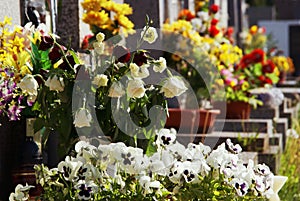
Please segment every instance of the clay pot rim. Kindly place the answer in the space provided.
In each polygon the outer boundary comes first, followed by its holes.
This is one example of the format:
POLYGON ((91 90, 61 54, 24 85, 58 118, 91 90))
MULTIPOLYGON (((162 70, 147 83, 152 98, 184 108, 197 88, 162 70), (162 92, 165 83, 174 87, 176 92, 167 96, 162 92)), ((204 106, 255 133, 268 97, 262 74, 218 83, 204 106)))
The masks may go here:
POLYGON ((179 111, 194 112, 192 111, 198 110, 200 112, 206 112, 215 114, 219 114, 222 112, 218 109, 200 109, 202 108, 198 109, 191 109, 175 108, 168 108, 168 111, 179 111))

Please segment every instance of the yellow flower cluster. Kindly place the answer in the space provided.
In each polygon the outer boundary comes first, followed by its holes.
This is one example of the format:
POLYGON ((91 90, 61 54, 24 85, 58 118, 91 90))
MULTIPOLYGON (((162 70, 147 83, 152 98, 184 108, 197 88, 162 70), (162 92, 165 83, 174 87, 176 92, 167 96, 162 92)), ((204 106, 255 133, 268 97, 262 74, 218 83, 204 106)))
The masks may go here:
POLYGON ((163 24, 163 29, 164 33, 168 33, 181 35, 187 38, 188 38, 197 46, 201 44, 203 38, 199 35, 199 33, 194 30, 192 25, 189 21, 183 20, 176 20, 178 21, 174 21, 171 25, 167 23, 163 24))
POLYGON ((133 11, 129 5, 124 3, 122 4, 109 0, 84 0, 81 4, 85 12, 84 12, 82 20, 91 26, 96 26, 102 29, 110 30, 113 35, 117 34, 121 32, 126 36, 135 32, 133 28, 134 28, 134 24, 128 19, 127 15, 131 15, 133 11), (114 16, 112 20, 110 16, 114 16))
POLYGON ((22 33, 22 29, 19 27, 14 27, 13 31, 9 31, 8 25, 11 25, 11 18, 5 17, 4 21, 0 23, 0 68, 4 69, 6 67, 13 68, 15 72, 15 76, 17 80, 18 80, 24 76, 29 73, 31 73, 30 68, 30 55, 26 48, 24 44, 25 39, 22 33))
POLYGON ((273 62, 277 67, 279 71, 284 72, 288 72, 290 69, 290 63, 287 57, 283 56, 275 56, 270 59, 273 61, 273 62))
POLYGON ((194 1, 195 7, 195 11, 197 12, 203 9, 209 2, 209 0, 196 0, 194 1))
POLYGON ((228 43, 224 43, 219 45, 213 46, 211 47, 210 54, 213 61, 216 61, 216 65, 224 65, 228 68, 229 67, 233 67, 234 64, 238 63, 238 61, 242 58, 243 54, 241 49, 237 46, 228 43))

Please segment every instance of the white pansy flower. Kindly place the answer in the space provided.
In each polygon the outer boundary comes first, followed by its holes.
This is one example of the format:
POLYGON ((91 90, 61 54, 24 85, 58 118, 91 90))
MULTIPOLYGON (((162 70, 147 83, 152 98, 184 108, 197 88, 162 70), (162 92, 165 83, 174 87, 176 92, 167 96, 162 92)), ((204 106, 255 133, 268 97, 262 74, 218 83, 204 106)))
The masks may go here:
POLYGON ((80 180, 74 187, 74 188, 79 190, 79 193, 77 195, 79 200, 91 200, 92 196, 97 189, 97 185, 92 181, 90 181, 80 180))
POLYGON ((32 187, 33 188, 35 187, 27 184, 24 187, 22 184, 18 184, 15 188, 15 192, 10 194, 9 199, 9 201, 19 201, 28 200, 29 198, 29 191, 32 187))
POLYGON ((249 186, 247 182, 239 178, 234 178, 230 183, 236 190, 236 191, 239 196, 243 196, 246 195, 249 189, 249 186))
POLYGON ((99 87, 106 86, 107 86, 108 81, 108 77, 106 75, 102 74, 98 75, 96 75, 93 80, 92 83, 93 84, 99 87))
POLYGON ((113 82, 109 90, 109 95, 107 96, 117 98, 119 97, 122 97, 125 93, 123 86, 120 82, 113 82))
POLYGON ((171 77, 165 81, 161 89, 161 92, 163 92, 165 97, 169 98, 173 98, 174 96, 178 96, 184 93, 187 89, 187 88, 184 83, 180 78, 176 76, 173 76, 171 77))
POLYGON ((62 77, 57 77, 57 75, 52 76, 54 77, 50 77, 46 80, 45 85, 50 88, 50 91, 57 91, 61 92, 64 91, 64 86, 65 88, 64 82, 62 77))
POLYGON ((73 124, 74 122, 75 127, 81 128, 84 127, 90 127, 92 119, 92 117, 89 111, 90 110, 88 110, 84 108, 80 108, 75 114, 75 118, 73 124))
POLYGON ((241 151, 242 153, 242 149, 240 145, 239 144, 235 144, 235 146, 231 141, 231 139, 227 139, 226 142, 227 145, 230 151, 236 154, 240 153, 241 151))
POLYGON ((26 93, 31 96, 37 96, 38 83, 35 79, 31 74, 28 74, 20 81, 19 86, 24 93, 26 93))
POLYGON ((142 80, 138 79, 133 79, 135 80, 130 80, 128 83, 127 90, 128 96, 131 98, 140 98, 144 96, 146 89, 144 88, 144 84, 142 80))
POLYGON ((139 67, 137 64, 133 63, 132 62, 129 66, 130 72, 131 72, 131 76, 136 79, 142 79, 148 77, 150 73, 149 74, 148 65, 143 65, 139 67))
POLYGON ((100 33, 97 33, 96 38, 97 42, 103 42, 105 38, 105 34, 101 33, 103 32, 98 32, 100 33))
POLYGON ((72 160, 74 159, 69 156, 67 156, 65 160, 60 162, 57 167, 59 172, 61 172, 63 175, 64 179, 66 179, 68 181, 72 181, 77 180, 78 172, 78 171, 81 167, 84 164, 80 161, 74 161, 72 160))
POLYGON ((146 41, 151 44, 154 43, 158 36, 156 29, 153 27, 144 27, 142 32, 141 33, 141 37, 143 37, 143 40, 146 41))
POLYGON ((163 57, 159 57, 159 59, 155 61, 155 64, 153 68, 154 72, 157 72, 162 73, 167 67, 166 59, 163 57))
POLYGON ((158 181, 151 181, 151 178, 150 177, 145 175, 146 176, 142 176, 139 180, 140 185, 142 186, 144 190, 144 194, 148 194, 153 192, 152 188, 158 189, 160 186, 160 182, 158 181))
POLYGON ((171 128, 172 129, 164 129, 164 128, 160 130, 159 131, 157 134, 156 142, 155 142, 158 147, 158 148, 162 146, 164 147, 170 145, 174 143, 176 139, 176 133, 177 133, 175 129, 171 128))

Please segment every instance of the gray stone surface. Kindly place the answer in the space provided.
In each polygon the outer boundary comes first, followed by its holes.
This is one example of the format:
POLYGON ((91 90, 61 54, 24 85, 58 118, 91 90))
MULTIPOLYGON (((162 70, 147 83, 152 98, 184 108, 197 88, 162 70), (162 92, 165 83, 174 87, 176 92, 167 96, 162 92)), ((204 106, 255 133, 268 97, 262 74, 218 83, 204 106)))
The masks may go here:
POLYGON ((0 17, 0 21, 3 21, 5 16, 7 16, 12 18, 12 24, 15 25, 19 25, 21 24, 20 9, 20 1, 12 0, 2 0, 1 2, 0 17))

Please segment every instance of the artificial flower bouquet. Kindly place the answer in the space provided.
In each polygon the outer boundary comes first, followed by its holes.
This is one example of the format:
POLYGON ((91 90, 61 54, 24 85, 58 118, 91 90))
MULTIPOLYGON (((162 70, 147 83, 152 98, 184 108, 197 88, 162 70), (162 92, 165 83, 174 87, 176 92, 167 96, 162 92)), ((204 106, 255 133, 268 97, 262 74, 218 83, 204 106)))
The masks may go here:
MULTIPOLYGON (((189 143, 186 148, 176 140, 176 130, 162 129, 157 131, 155 144, 157 151, 151 155, 145 155, 140 148, 128 146, 121 142, 117 143, 101 144, 96 147, 85 141, 79 141, 75 146, 75 151, 58 164, 55 168, 50 169, 43 165, 35 165, 37 184, 44 188, 38 199, 47 200, 171 200, 268 200, 274 201, 279 200, 278 192, 288 178, 279 176, 275 176, 265 164, 256 164, 250 159, 245 166, 243 161, 239 158, 239 154, 242 150, 238 144, 233 144, 229 139, 214 150, 201 143, 197 144, 189 143)), ((18 185, 14 193, 10 194, 10 201, 27 200, 29 189, 35 187, 18 185)))
POLYGON ((120 40, 119 34, 123 34, 126 36, 135 32, 133 22, 129 20, 128 15, 131 15, 133 11, 129 4, 123 3, 117 3, 111 0, 85 0, 80 3, 84 12, 82 18, 83 22, 87 23, 90 27, 90 30, 94 33, 89 39, 90 42, 96 40, 96 36, 98 32, 104 33, 107 39, 114 37, 114 40, 120 40))
MULTIPOLYGON (((226 97, 227 101, 241 101, 246 102, 253 106, 254 108, 258 105, 262 105, 263 103, 257 96, 257 94, 251 92, 259 88, 270 88, 278 82, 279 78, 279 72, 276 66, 271 60, 266 57, 266 53, 261 49, 256 49, 248 54, 243 55, 239 61, 235 65, 230 68, 220 68, 220 73, 223 80, 219 80, 215 86, 217 90, 219 86, 220 87, 225 87, 226 94, 222 94, 226 97)), ((217 93, 218 96, 223 95, 217 93)))
POLYGON ((1 75, 0 80, 1 90, 0 88, 1 95, 0 100, 0 114, 6 116, 10 121, 19 120, 23 116, 32 116, 30 109, 35 101, 38 93, 38 83, 36 79, 36 74, 30 61, 30 37, 32 32, 30 29, 30 25, 23 27, 15 26, 11 31, 9 25, 11 25, 11 18, 5 17, 4 21, 0 23, 1 44, 0 49, 0 71, 1 75))
POLYGON ((255 49, 260 49, 267 48, 268 36, 266 35, 266 31, 265 27, 258 27, 257 25, 253 25, 247 30, 243 30, 239 35, 239 37, 241 41, 243 49, 246 52, 244 53, 248 53, 255 49))
POLYGON ((107 137, 113 142, 117 142, 121 141, 128 145, 141 147, 145 150, 150 151, 155 137, 154 130, 164 127, 167 111, 166 99, 181 95, 188 89, 183 80, 178 76, 173 75, 167 67, 166 61, 162 56, 156 59, 150 56, 150 52, 140 48, 144 42, 152 44, 157 39, 158 35, 155 28, 150 26, 150 20, 142 31, 140 35, 135 35, 137 38, 137 48, 132 51, 120 43, 111 45, 111 39, 105 40, 106 36, 102 33, 96 34, 96 39, 93 43, 94 48, 91 52, 95 62, 91 66, 87 65, 79 71, 80 77, 75 83, 73 97, 77 97, 72 103, 75 110, 75 118, 74 122, 77 132, 90 137, 96 137, 93 133, 107 137))

